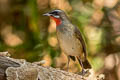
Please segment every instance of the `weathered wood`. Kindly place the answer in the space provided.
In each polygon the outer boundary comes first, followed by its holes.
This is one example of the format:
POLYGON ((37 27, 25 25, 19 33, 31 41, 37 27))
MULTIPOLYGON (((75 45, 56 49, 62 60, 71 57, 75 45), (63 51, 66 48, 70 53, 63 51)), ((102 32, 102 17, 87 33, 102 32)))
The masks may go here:
POLYGON ((44 61, 36 62, 33 63, 27 62, 23 59, 15 59, 8 57, 4 55, 2 55, 4 56, 0 55, 0 80, 104 80, 102 79, 96 79, 96 77, 94 76, 92 72, 91 73, 90 75, 86 77, 87 76, 83 76, 76 74, 64 71, 57 69, 52 68, 50 67, 46 67, 40 66, 41 63, 42 65, 44 61))
POLYGON ((0 80, 6 80, 5 72, 8 67, 19 67, 20 66, 19 63, 17 63, 13 61, 12 61, 8 58, 4 56, 0 56, 0 80))

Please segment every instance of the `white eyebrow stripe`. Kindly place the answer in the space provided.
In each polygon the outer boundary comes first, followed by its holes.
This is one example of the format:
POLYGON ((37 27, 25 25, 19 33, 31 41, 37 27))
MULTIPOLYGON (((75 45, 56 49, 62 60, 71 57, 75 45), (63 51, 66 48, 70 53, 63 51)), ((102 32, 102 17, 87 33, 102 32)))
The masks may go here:
POLYGON ((62 12, 61 10, 60 10, 55 10, 53 11, 62 12))

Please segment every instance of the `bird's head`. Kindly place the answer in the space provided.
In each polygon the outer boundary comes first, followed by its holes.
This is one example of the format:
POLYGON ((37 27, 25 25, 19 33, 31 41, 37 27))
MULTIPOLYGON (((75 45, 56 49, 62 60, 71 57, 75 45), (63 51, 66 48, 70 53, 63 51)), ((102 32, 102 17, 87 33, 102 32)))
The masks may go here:
POLYGON ((63 19, 65 19, 63 18, 67 16, 65 15, 64 11, 60 10, 53 10, 53 11, 43 14, 44 16, 48 16, 56 22, 56 26, 60 25, 61 24, 63 19))

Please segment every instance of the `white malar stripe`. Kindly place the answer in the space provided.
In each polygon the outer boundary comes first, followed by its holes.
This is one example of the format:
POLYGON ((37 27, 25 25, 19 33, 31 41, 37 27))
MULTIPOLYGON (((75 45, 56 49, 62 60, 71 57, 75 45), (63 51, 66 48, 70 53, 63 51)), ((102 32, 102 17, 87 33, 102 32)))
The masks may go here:
POLYGON ((54 15, 55 18, 60 18, 60 16, 58 15, 54 15))

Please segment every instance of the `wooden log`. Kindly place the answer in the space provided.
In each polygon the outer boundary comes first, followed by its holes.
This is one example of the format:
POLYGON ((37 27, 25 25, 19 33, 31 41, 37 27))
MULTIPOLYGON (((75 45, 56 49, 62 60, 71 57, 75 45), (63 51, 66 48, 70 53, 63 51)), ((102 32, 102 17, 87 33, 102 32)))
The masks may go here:
MULTIPOLYGON (((94 76, 92 73, 88 76, 84 76, 68 72, 57 69, 50 67, 45 67, 39 65, 44 63, 44 61, 36 62, 33 63, 27 62, 23 59, 14 59, 4 55, 0 55, 0 80, 102 80, 104 79, 100 79, 94 76)), ((4 54, 3 52, 2 54, 4 54)))

